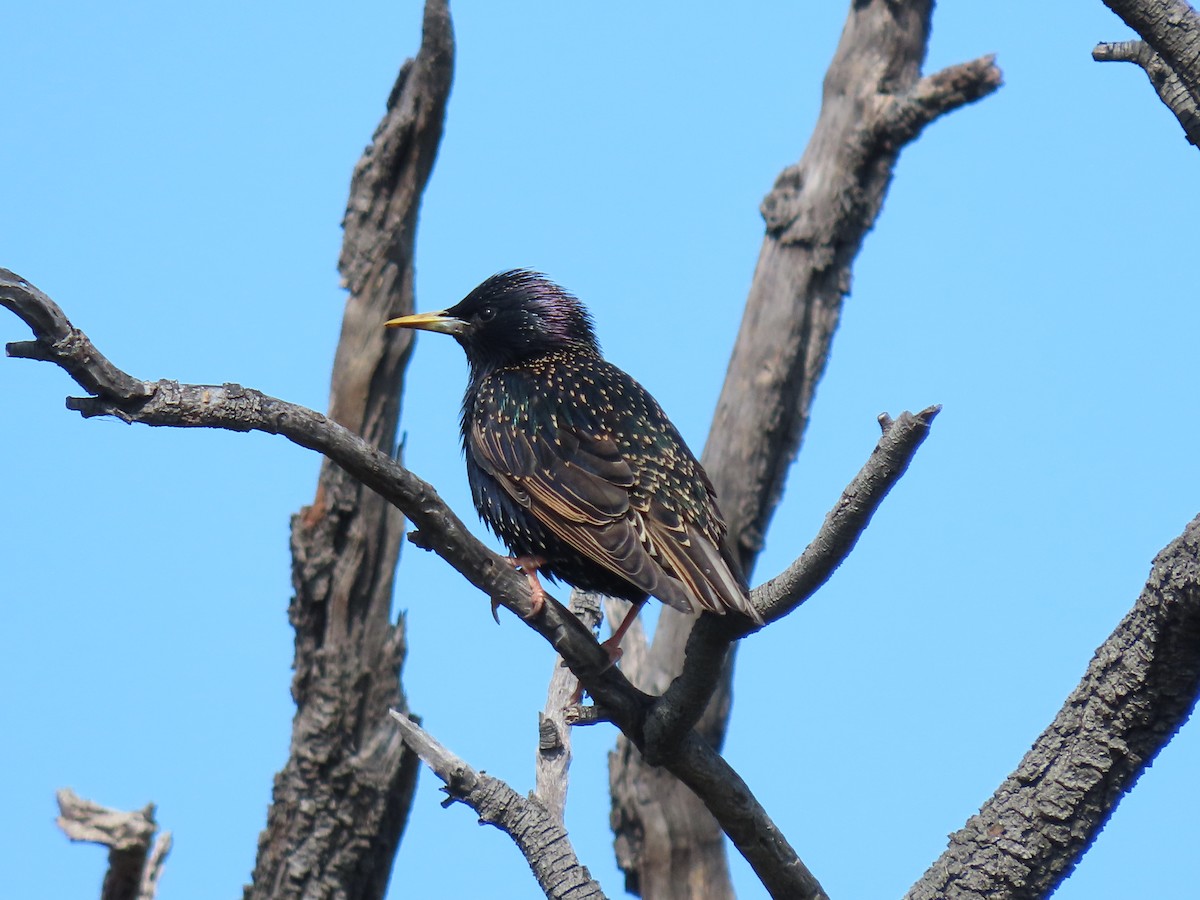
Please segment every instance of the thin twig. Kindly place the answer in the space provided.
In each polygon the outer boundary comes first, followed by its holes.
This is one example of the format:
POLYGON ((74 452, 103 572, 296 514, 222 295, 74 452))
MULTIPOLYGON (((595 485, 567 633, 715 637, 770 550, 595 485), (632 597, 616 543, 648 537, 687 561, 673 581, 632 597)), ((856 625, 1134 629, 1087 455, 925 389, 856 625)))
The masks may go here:
POLYGON ((883 500, 905 472, 928 433, 933 420, 942 408, 936 404, 916 414, 902 412, 896 420, 884 415, 880 417, 882 436, 868 460, 845 489, 836 505, 827 514, 820 530, 798 558, 781 573, 753 590, 752 597, 768 623, 791 612, 814 594, 850 554, 883 500))

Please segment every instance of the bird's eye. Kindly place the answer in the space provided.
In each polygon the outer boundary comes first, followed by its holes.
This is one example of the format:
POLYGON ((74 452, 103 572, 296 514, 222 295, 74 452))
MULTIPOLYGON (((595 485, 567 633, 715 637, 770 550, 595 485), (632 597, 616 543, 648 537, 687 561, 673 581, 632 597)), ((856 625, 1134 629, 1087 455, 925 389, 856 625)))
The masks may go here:
POLYGON ((488 322, 495 318, 497 310, 494 306, 488 305, 481 308, 478 315, 481 322, 488 322))

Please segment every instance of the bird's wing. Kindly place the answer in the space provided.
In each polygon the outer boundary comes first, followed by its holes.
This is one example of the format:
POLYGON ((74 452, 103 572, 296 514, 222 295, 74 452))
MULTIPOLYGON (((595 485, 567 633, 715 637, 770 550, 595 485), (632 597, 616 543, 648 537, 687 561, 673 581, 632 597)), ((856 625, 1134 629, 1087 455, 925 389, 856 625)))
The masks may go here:
POLYGON ((725 548, 723 530, 707 517, 701 522, 691 521, 652 496, 644 515, 649 539, 664 568, 688 587, 690 593, 703 609, 718 613, 733 610, 744 614, 760 623, 761 617, 750 603, 739 577, 735 574, 737 567, 725 548))
POLYGON ((504 490, 566 544, 659 600, 683 611, 691 611, 693 601, 703 608, 720 614, 731 608, 757 619, 723 550, 722 535, 710 517, 697 524, 674 509, 669 498, 671 485, 681 477, 654 458, 626 456, 605 430, 548 416, 551 427, 530 427, 530 420, 472 421, 467 447, 480 467, 495 479, 504 490))
POLYGON ((523 506, 564 543, 648 593, 687 612, 692 608, 683 585, 672 585, 650 553, 638 529, 636 512, 629 507, 630 489, 635 484, 634 473, 609 437, 594 438, 571 431, 558 431, 558 441, 509 422, 483 422, 473 421, 466 444, 476 463, 518 503, 523 506))

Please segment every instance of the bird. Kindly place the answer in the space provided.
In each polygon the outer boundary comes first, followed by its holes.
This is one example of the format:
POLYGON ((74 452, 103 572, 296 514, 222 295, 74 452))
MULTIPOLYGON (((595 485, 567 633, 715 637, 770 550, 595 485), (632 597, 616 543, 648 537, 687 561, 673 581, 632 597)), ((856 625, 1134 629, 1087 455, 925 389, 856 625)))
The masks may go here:
POLYGON ((529 578, 533 617, 540 613, 546 595, 537 575, 627 600, 633 607, 603 645, 614 663, 621 656, 620 642, 649 596, 683 612, 737 613, 759 626, 764 620, 749 599, 746 582, 731 549, 711 481, 659 404, 632 376, 603 358, 589 311, 577 297, 535 270, 513 269, 488 277, 457 304, 442 311, 409 315, 385 321, 387 327, 425 330, 453 336, 465 352, 470 374, 461 409, 460 434, 473 502, 482 521, 510 549, 509 563, 529 578))

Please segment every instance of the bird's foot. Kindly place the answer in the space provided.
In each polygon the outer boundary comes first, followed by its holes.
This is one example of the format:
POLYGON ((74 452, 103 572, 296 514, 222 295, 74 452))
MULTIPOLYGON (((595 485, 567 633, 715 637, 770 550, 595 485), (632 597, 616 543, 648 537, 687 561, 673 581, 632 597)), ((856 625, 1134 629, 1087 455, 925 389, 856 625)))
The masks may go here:
MULTIPOLYGON (((611 644, 612 638, 610 638, 600 644, 610 659, 600 670, 600 673, 606 672, 615 665, 624 652, 620 647, 611 644)), ((580 706, 584 698, 585 690, 583 683, 577 680, 575 689, 564 708, 580 706)))
POLYGON ((600 671, 606 671, 617 663, 621 658, 623 654, 623 650, 620 646, 620 642, 623 637, 623 633, 613 635, 599 644, 604 649, 609 659, 608 664, 600 671))
MULTIPOLYGON (((622 639, 640 608, 641 604, 636 604, 630 613, 613 634, 599 644, 608 657, 608 662, 600 669, 601 673, 606 672, 616 664, 623 656, 623 650, 620 646, 622 639)), ((576 688, 566 707, 577 706, 582 702, 585 691, 583 684, 577 681, 576 688)))
MULTIPOLYGON (((506 557, 507 561, 519 572, 526 575, 530 585, 531 595, 531 611, 527 619, 535 618, 541 613, 545 605, 546 592, 543 588, 537 575, 538 569, 545 564, 546 560, 540 557, 529 555, 506 557)), ((498 600, 492 599, 492 616, 498 621, 498 600)))
POLYGON ((575 689, 565 706, 564 709, 581 706, 585 691, 582 682, 577 680, 575 689))
POLYGON ((624 653, 620 644, 625 635, 640 611, 647 599, 643 599, 633 603, 623 619, 610 637, 600 644, 609 657, 609 661, 602 671, 606 671, 618 662, 624 653))

